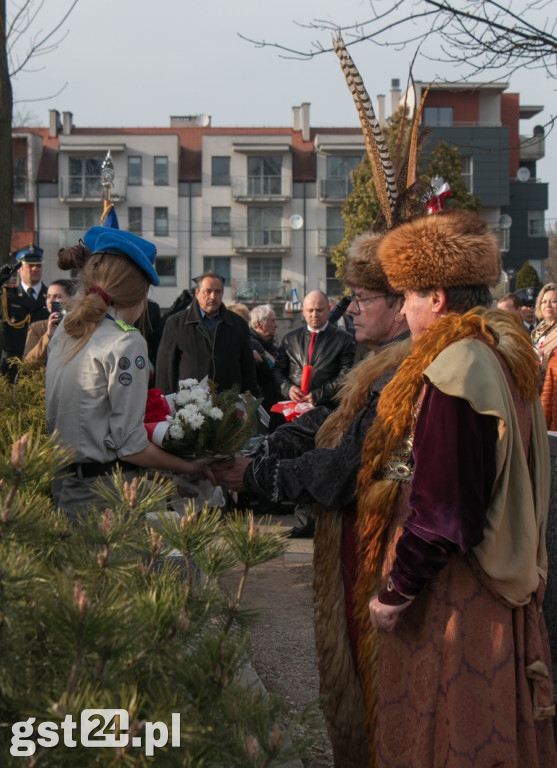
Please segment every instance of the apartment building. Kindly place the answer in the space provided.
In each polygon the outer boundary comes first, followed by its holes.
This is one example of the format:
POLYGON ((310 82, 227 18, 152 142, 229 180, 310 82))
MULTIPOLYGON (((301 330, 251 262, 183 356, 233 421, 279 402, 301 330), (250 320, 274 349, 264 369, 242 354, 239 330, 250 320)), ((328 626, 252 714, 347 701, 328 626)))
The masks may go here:
MULTIPOLYGON (((536 162, 545 156, 544 128, 536 125, 528 136, 520 133, 520 121, 531 120, 543 110, 543 106, 522 106, 518 93, 507 93, 508 83, 436 83, 432 84, 424 106, 422 124, 429 132, 424 144, 425 153, 440 139, 458 147, 463 159, 463 176, 469 192, 479 197, 482 203, 481 215, 499 235, 504 269, 512 277, 527 260, 544 280, 544 263, 548 255, 548 240, 545 227, 545 212, 548 207, 548 184, 541 181, 536 172, 536 162)), ((414 97, 419 101, 428 84, 423 82, 417 82, 414 97)), ((408 92, 409 103, 413 104, 414 92, 408 92)))
MULTIPOLYGON (((14 208, 12 250, 36 241, 45 251, 44 281, 48 282, 62 275, 55 265, 58 248, 75 243, 89 226, 99 223, 102 210, 101 166, 109 150, 116 172, 111 194, 121 227, 153 240, 157 247, 157 266, 162 285, 152 293, 163 309, 206 268, 213 268, 226 278, 225 301, 238 300, 250 304, 272 301, 279 311, 286 302, 316 288, 336 297, 340 289, 329 252, 343 237, 342 204, 351 190, 350 173, 360 163, 365 151, 360 128, 313 128, 310 123, 310 104, 293 108, 291 127, 214 128, 208 115, 170 117, 169 128, 81 128, 74 124, 73 113, 50 110, 48 127, 13 129, 14 166, 14 208)), ((460 147, 471 192, 482 196, 483 214, 496 229, 502 212, 512 216, 511 243, 508 258, 519 267, 527 257, 537 266, 547 255, 547 238, 537 234, 543 227, 543 212, 547 207, 547 186, 535 182, 535 161, 543 150, 543 134, 523 143, 518 134, 518 120, 542 108, 519 108, 518 96, 487 86, 468 92, 439 86, 430 90, 423 120, 431 129, 430 140, 441 137, 460 147), (520 170, 525 178, 525 168, 529 169, 528 181, 517 181, 520 170), (484 125, 487 111, 494 124, 484 125), (522 236, 531 250, 520 246, 522 236), (486 172, 487 158, 493 167, 486 172)), ((395 81, 391 94, 391 109, 397 108, 401 96, 395 81)), ((380 109, 384 111, 384 97, 378 97, 380 109)), ((424 84, 418 83, 418 99, 424 84)))

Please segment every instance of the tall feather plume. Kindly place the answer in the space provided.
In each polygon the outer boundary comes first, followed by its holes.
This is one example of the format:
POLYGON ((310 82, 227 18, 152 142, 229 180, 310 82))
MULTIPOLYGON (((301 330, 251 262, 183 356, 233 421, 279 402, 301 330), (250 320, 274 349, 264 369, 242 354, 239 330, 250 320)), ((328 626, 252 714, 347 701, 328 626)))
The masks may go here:
POLYGON ((361 77, 345 46, 342 36, 338 34, 333 42, 333 47, 340 61, 345 78, 356 105, 362 127, 367 152, 371 163, 376 189, 383 214, 389 228, 393 222, 392 213, 396 205, 397 195, 397 188, 395 176, 388 148, 381 129, 374 112, 372 104, 361 77))
MULTIPOLYGON (((421 117, 426 98, 431 87, 431 83, 427 88, 422 97, 414 118, 412 128, 409 150, 408 159, 407 188, 416 182, 417 158, 419 139, 419 130, 421 117)), ((412 83, 415 92, 415 84, 412 77, 412 83)))

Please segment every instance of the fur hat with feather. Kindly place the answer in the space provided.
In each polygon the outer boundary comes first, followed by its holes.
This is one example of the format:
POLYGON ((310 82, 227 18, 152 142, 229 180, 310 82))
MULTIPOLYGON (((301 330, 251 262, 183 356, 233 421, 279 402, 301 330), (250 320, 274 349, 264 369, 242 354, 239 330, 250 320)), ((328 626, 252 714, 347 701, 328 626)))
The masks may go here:
POLYGON ((438 287, 443 288, 478 285, 495 286, 500 279, 501 267, 497 240, 487 229, 486 225, 477 215, 461 210, 449 210, 433 215, 420 217, 407 222, 394 229, 382 238, 378 247, 378 258, 390 283, 396 291, 412 290, 417 291, 438 287))
POLYGON ((376 290, 388 294, 394 294, 393 290, 389 284, 378 258, 378 248, 383 236, 369 231, 356 237, 349 247, 346 260, 343 269, 343 281, 347 286, 364 288, 370 290, 376 290))

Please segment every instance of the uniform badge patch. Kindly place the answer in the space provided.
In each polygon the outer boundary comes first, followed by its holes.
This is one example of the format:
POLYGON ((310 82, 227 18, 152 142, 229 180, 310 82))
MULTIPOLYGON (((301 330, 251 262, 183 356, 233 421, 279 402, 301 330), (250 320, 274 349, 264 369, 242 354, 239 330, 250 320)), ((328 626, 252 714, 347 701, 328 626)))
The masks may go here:
POLYGON ((132 376, 128 373, 121 373, 119 377, 119 382, 124 386, 128 386, 132 381, 132 376))
POLYGON ((121 370, 126 370, 130 367, 131 363, 129 358, 125 357, 123 357, 119 359, 118 365, 121 370))
POLYGON ((140 356, 136 357, 135 362, 136 366, 140 369, 143 369, 145 366, 145 359, 143 356, 140 356))

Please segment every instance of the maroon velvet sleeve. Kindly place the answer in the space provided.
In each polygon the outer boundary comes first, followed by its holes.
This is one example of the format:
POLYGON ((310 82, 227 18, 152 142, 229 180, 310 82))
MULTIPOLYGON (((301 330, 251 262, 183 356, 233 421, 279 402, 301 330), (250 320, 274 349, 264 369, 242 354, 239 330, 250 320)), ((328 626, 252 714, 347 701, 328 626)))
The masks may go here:
MULTIPOLYGON (((396 558, 391 575, 396 592, 413 597, 429 582, 446 563, 453 552, 464 553, 481 542, 485 525, 487 509, 495 477, 496 417, 477 414, 465 400, 446 395, 428 384, 417 422, 414 439, 415 469, 409 503, 411 510, 396 548, 396 558)), ((391 602, 386 595, 380 594, 380 601, 391 602)))

